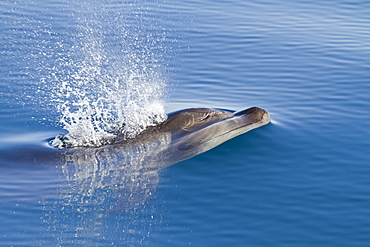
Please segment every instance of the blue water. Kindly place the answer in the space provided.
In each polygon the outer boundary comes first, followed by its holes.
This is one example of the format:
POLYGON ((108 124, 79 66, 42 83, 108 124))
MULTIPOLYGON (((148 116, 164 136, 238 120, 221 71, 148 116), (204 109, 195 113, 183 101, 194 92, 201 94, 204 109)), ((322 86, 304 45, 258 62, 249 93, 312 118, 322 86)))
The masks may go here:
MULTIPOLYGON (((370 240, 370 4, 365 1, 268 1, 143 1, 82 1, 78 4, 68 1, 1 1, 0 6, 0 116, 1 120, 0 131, 0 246, 278 246, 369 246, 370 240), (104 213, 105 203, 90 204, 78 188, 68 189, 74 181, 72 168, 51 163, 46 165, 30 159, 42 149, 47 149, 45 140, 66 132, 58 122, 62 113, 54 106, 65 100, 57 84, 64 78, 71 79, 75 73, 73 66, 67 66, 59 61, 81 61, 81 49, 88 53, 90 46, 98 47, 94 51, 104 50, 114 61, 103 65, 101 80, 108 71, 112 75, 124 65, 118 55, 124 56, 129 50, 138 56, 126 66, 134 66, 135 61, 161 79, 150 83, 166 84, 162 98, 167 112, 190 107, 209 107, 238 110, 258 105, 270 112, 272 123, 231 140, 210 151, 160 171, 160 182, 154 195, 143 205, 125 212, 113 214, 104 213)), ((110 191, 91 185, 103 202, 115 197, 110 191)))

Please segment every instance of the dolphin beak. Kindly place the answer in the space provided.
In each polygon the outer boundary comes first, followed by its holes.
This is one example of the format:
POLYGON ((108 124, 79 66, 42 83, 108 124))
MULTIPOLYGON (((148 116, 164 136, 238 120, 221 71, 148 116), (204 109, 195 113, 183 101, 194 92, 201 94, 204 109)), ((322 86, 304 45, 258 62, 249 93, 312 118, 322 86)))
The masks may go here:
POLYGON ((242 116, 248 118, 251 124, 256 123, 260 123, 261 125, 261 126, 269 123, 271 120, 269 113, 265 110, 261 108, 257 107, 252 107, 245 110, 238 112, 234 113, 234 116, 242 116))

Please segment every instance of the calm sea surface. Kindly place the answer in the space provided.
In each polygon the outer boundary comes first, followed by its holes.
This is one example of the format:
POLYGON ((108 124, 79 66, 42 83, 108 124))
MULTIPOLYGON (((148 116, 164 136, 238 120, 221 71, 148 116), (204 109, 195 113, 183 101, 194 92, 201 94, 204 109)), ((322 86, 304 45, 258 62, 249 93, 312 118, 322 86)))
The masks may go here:
MULTIPOLYGON (((35 0, 4 1, 0 5, 0 246, 328 246, 370 246, 370 5, 368 1, 209 1, 104 1, 35 0), (160 101, 166 112, 193 107, 206 107, 240 110, 253 106, 263 107, 271 114, 272 123, 231 140, 208 152, 159 171, 159 183, 155 192, 144 204, 124 212, 108 213, 106 209, 116 196, 111 188, 118 181, 112 181, 105 187, 106 180, 95 177, 97 168, 103 177, 103 168, 53 163, 53 153, 46 140, 66 131, 58 121, 70 118, 73 110, 82 109, 75 117, 82 119, 90 108, 78 108, 81 94, 92 104, 92 95, 102 95, 102 103, 94 106, 105 114, 120 115, 120 109, 109 108, 122 97, 128 110, 124 114, 135 113, 142 102, 160 101), (116 91, 108 84, 126 77, 126 86, 118 85, 116 91), (42 154, 43 162, 33 157, 49 151, 50 155, 42 154)), ((80 165, 90 154, 84 153, 79 158, 80 165)), ((118 178, 108 173, 106 177, 118 178)), ((141 106, 148 112, 156 112, 141 106)))

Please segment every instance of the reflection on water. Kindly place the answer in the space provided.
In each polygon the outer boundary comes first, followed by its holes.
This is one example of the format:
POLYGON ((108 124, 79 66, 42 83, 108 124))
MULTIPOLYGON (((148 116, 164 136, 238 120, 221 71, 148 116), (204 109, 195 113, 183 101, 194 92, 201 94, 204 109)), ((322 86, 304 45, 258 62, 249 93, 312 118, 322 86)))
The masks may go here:
POLYGON ((111 195, 121 198, 117 207, 111 205, 108 210, 116 212, 133 208, 145 202, 148 198, 155 190, 158 183, 158 176, 157 171, 148 170, 145 168, 155 165, 154 163, 168 146, 171 140, 170 133, 162 133, 156 140, 147 142, 137 142, 132 145, 117 145, 96 149, 82 149, 65 153, 65 163, 62 167, 63 173, 66 177, 67 182, 72 189, 64 195, 72 202, 90 202, 96 205, 105 204, 105 200, 97 196, 100 190, 111 191, 111 195), (71 198, 76 194, 83 198, 71 198))
MULTIPOLYGON (((157 134, 154 138, 140 142, 135 142, 125 145, 114 145, 97 148, 78 149, 64 152, 61 157, 63 161, 60 170, 65 178, 64 184, 61 186, 59 196, 56 200, 44 199, 44 207, 45 215, 42 220, 48 225, 48 231, 58 236, 58 241, 61 245, 71 241, 75 244, 81 244, 93 246, 96 240, 103 241, 102 236, 107 236, 107 232, 111 234, 119 234, 125 241, 144 244, 146 240, 150 235, 150 229, 156 225, 158 214, 154 206, 146 205, 142 206, 156 191, 159 180, 158 170, 148 169, 148 167, 154 167, 171 142, 171 136, 169 132, 157 134), (105 228, 115 226, 115 230, 105 228), (111 219, 116 222, 107 224, 111 219)), ((162 163, 159 167, 171 165, 162 163)))
MULTIPOLYGON (((162 204, 157 202, 155 194, 159 181, 158 171, 179 161, 182 157, 171 151, 171 145, 174 139, 170 132, 164 131, 116 145, 110 145, 98 148, 87 148, 59 150, 48 147, 34 145, 0 150, 0 197, 0 207, 4 210, 8 208, 17 215, 28 214, 30 210, 41 216, 41 220, 35 220, 43 224, 38 227, 30 227, 37 232, 39 245, 55 246, 55 240, 61 247, 69 244, 88 246, 104 246, 111 245, 112 241, 124 241, 125 245, 129 243, 140 243, 144 245, 152 238, 152 230, 159 225, 164 209, 162 204), (23 182, 19 183, 18 177, 22 177, 23 182), (151 198, 155 203, 147 203, 151 198)), ((12 233, 8 237, 14 243, 12 233)), ((119 246, 120 243, 112 243, 119 246)))

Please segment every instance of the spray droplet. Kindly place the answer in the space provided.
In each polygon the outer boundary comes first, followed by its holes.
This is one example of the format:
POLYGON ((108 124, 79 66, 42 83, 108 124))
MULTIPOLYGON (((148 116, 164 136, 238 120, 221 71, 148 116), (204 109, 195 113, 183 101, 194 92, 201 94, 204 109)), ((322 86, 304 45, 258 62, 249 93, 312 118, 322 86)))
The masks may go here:
POLYGON ((48 80, 55 84, 54 95, 57 110, 61 113, 60 123, 69 134, 57 136, 52 142, 53 147, 64 148, 80 146, 91 147, 97 147, 111 143, 117 135, 126 138, 133 138, 147 127, 164 121, 166 117, 164 110, 164 95, 166 85, 160 64, 160 56, 158 47, 162 47, 161 40, 157 38, 163 34, 155 32, 154 24, 147 23, 137 18, 142 18, 146 10, 140 9, 133 11, 134 6, 127 6, 121 10, 119 17, 112 15, 110 5, 96 1, 94 6, 81 2, 74 15, 78 25, 77 34, 65 55, 58 59, 52 74, 48 80), (138 22, 132 22, 131 18, 136 18, 138 22), (131 16, 139 11, 140 15, 131 16))

